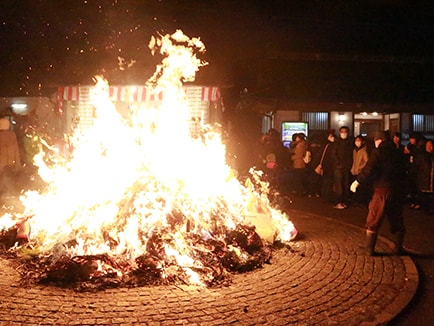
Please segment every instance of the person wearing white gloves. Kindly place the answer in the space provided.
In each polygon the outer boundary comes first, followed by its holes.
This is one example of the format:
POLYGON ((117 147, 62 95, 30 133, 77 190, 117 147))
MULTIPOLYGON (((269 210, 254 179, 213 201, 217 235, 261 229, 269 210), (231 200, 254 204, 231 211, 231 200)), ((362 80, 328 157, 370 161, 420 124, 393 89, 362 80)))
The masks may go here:
POLYGON ((355 193, 356 192, 358 187, 361 184, 356 180, 354 180, 350 187, 351 192, 355 193))
POLYGON ((374 138, 375 146, 366 165, 359 174, 350 187, 351 192, 356 192, 359 185, 363 183, 371 183, 373 186, 373 193, 368 208, 368 212, 366 220, 366 249, 369 255, 374 255, 378 231, 384 219, 388 219, 395 246, 394 253, 400 255, 404 253, 403 244, 405 229, 403 219, 403 207, 405 200, 406 164, 405 157, 396 147, 384 131, 377 131, 374 138))

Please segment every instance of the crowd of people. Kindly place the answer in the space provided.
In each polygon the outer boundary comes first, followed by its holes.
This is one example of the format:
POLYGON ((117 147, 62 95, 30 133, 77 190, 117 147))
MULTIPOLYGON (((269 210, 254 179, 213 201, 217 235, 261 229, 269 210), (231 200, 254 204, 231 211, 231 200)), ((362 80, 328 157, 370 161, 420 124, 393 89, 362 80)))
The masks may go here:
MULTIPOLYGON (((303 133, 295 133, 288 147, 284 146, 279 132, 275 129, 271 129, 268 133, 261 136, 254 149, 254 165, 265 173, 272 189, 278 192, 282 196, 293 198, 298 196, 321 197, 336 209, 345 209, 351 205, 359 205, 368 206, 374 190, 371 178, 360 184, 355 193, 350 192, 350 184, 360 176, 375 148, 375 137, 369 138, 363 135, 351 136, 349 127, 341 126, 336 134, 333 129, 322 133, 313 133, 308 137, 303 133)), ((384 142, 395 147, 403 156, 406 166, 405 172, 397 177, 403 180, 403 186, 406 191, 405 200, 412 209, 422 209, 428 214, 434 214, 434 195, 433 183, 434 164, 433 141, 417 134, 411 134, 407 143, 403 143, 401 132, 390 133, 386 131, 384 142)))
POLYGON ((266 135, 263 135, 255 150, 256 166, 264 172, 270 183, 271 189, 284 196, 310 196, 321 197, 337 209, 345 209, 351 205, 365 205, 368 209, 365 226, 366 232, 366 249, 369 255, 374 255, 378 231, 384 219, 388 219, 391 234, 394 238, 394 253, 399 255, 407 253, 403 246, 405 231, 403 208, 408 203, 411 209, 422 209, 428 214, 434 214, 434 163, 433 140, 412 133, 406 146, 402 142, 402 135, 398 132, 391 134, 386 131, 377 131, 371 140, 361 135, 351 138, 348 126, 341 126, 336 136, 334 130, 327 131, 325 135, 313 134, 307 140, 305 133, 295 133, 288 149, 282 144, 279 132, 273 129, 266 135))
MULTIPOLYGON (((268 181, 273 194, 291 199, 298 196, 319 197, 337 209, 345 209, 353 205, 362 205, 368 208, 366 223, 367 248, 369 253, 373 255, 378 230, 384 217, 389 219, 392 234, 395 235, 396 253, 402 252, 402 244, 405 232, 403 221, 403 208, 406 203, 412 209, 422 209, 428 214, 434 214, 434 161, 433 140, 411 133, 407 144, 403 144, 402 135, 398 132, 391 134, 386 131, 377 131, 374 137, 368 138, 362 135, 351 136, 349 126, 340 126, 337 135, 333 129, 322 133, 313 133, 308 137, 302 132, 293 134, 289 147, 284 146, 280 132, 271 128, 268 133, 261 136, 251 152, 253 162, 245 162, 247 166, 253 166, 262 171, 266 181, 268 181)), ((20 175, 30 180, 27 174, 19 173, 27 165, 20 154, 19 145, 15 132, 11 130, 10 120, 3 116, 0 120, 0 196, 14 188, 20 175)))

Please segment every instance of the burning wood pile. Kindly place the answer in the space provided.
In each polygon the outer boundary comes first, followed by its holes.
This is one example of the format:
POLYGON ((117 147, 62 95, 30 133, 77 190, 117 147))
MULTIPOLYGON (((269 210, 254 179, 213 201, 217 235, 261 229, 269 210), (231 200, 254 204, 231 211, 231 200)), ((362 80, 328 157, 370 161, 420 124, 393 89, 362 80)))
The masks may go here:
POLYGON ((194 74, 203 63, 197 59, 192 49, 205 50, 202 43, 198 38, 189 39, 180 31, 149 43, 153 51, 158 50, 165 57, 151 80, 157 93, 164 93, 162 101, 156 106, 132 106, 128 120, 120 115, 108 94, 108 83, 99 76, 92 96, 95 115, 93 125, 84 129, 78 128, 70 138, 72 150, 68 157, 63 157, 46 142, 40 142, 46 149, 34 158, 39 174, 46 184, 41 191, 26 191, 20 197, 22 212, 12 211, 0 216, 0 242, 4 256, 15 259, 24 282, 44 282, 81 289, 94 289, 111 286, 139 286, 149 284, 185 283, 209 286, 229 282, 231 273, 250 271, 270 261, 273 246, 276 242, 286 244, 296 236, 297 231, 284 212, 271 207, 268 197, 268 184, 261 181, 261 173, 253 170, 249 179, 242 183, 226 162, 226 152, 219 133, 212 130, 212 126, 204 126, 200 137, 192 137, 188 126, 189 110, 181 82, 194 80, 194 74))
MULTIPOLYGON (((273 246, 266 244, 255 231, 255 226, 238 225, 234 230, 222 230, 218 236, 209 234, 207 239, 196 234, 188 234, 193 250, 192 258, 195 264, 182 266, 173 256, 166 255, 165 245, 174 241, 171 235, 173 231, 169 229, 156 231, 148 240, 146 246, 147 251, 136 258, 133 263, 121 257, 114 257, 107 253, 94 255, 83 255, 71 256, 66 253, 67 247, 77 245, 72 242, 57 245, 56 249, 48 254, 41 254, 33 248, 30 242, 20 234, 22 225, 0 232, 0 255, 15 262, 18 270, 21 274, 23 284, 29 285, 37 283, 51 284, 62 287, 71 287, 77 290, 82 291, 119 287, 132 287, 150 285, 173 284, 191 284, 193 273, 203 286, 230 285, 232 273, 246 272, 262 267, 265 263, 269 263, 272 256, 273 246)), ((115 245, 115 239, 106 239, 115 245)))

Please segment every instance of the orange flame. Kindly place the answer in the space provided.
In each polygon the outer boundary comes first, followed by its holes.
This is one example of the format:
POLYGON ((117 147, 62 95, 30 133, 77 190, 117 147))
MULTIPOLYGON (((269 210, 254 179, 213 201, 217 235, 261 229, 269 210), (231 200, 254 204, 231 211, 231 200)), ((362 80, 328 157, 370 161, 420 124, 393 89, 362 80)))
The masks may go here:
MULTIPOLYGON (((205 64, 195 57, 194 50, 205 51, 202 42, 196 38, 190 39, 178 30, 174 34, 151 40, 150 46, 153 51, 159 50, 165 57, 150 81, 154 84, 156 92, 164 91, 163 101, 159 107, 142 106, 133 109, 131 122, 122 118, 109 98, 107 82, 101 77, 96 77, 96 84, 92 93, 96 116, 92 126, 84 130, 77 130, 72 139, 74 150, 71 158, 47 166, 42 152, 35 159, 41 176, 47 183, 47 189, 41 193, 28 191, 20 199, 26 209, 18 219, 29 218, 31 231, 30 242, 42 253, 54 252, 59 245, 74 241, 74 245, 62 247, 62 253, 70 255, 91 255, 108 253, 112 256, 121 256, 133 264, 134 260, 144 252, 151 233, 157 229, 168 228, 173 231, 169 236, 172 240, 164 248, 167 255, 173 257, 189 276, 191 283, 201 283, 191 268, 201 264, 193 258, 191 243, 185 235, 191 233, 204 237, 212 237, 209 231, 223 225, 231 229, 240 223, 256 226, 257 232, 265 241, 272 242, 277 239, 288 241, 295 236, 296 230, 285 214, 271 207, 265 191, 260 194, 255 191, 251 183, 244 185, 239 182, 234 172, 225 161, 225 147, 218 132, 206 131, 201 138, 191 138, 188 121, 189 110, 181 82, 194 80, 195 72, 205 64)), ((11 216, 0 217, 0 230, 11 224, 11 216)), ((252 172, 252 178, 257 177, 257 172, 252 172)))

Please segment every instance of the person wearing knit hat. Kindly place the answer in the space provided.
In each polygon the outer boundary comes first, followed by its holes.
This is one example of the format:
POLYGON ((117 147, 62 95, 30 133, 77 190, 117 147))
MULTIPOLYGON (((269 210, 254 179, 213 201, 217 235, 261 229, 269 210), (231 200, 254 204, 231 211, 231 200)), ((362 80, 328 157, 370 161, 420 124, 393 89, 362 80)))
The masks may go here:
POLYGON ((368 212, 366 220, 366 249, 369 255, 374 255, 377 235, 384 218, 388 218, 391 233, 395 244, 394 253, 400 255, 404 253, 403 243, 405 231, 403 219, 403 208, 406 194, 405 190, 407 165, 405 155, 397 149, 393 142, 388 139, 385 132, 377 131, 374 136, 375 146, 365 166, 357 176, 356 180, 351 185, 350 190, 355 193, 359 185, 369 182, 373 182, 373 193, 368 208, 368 212))

